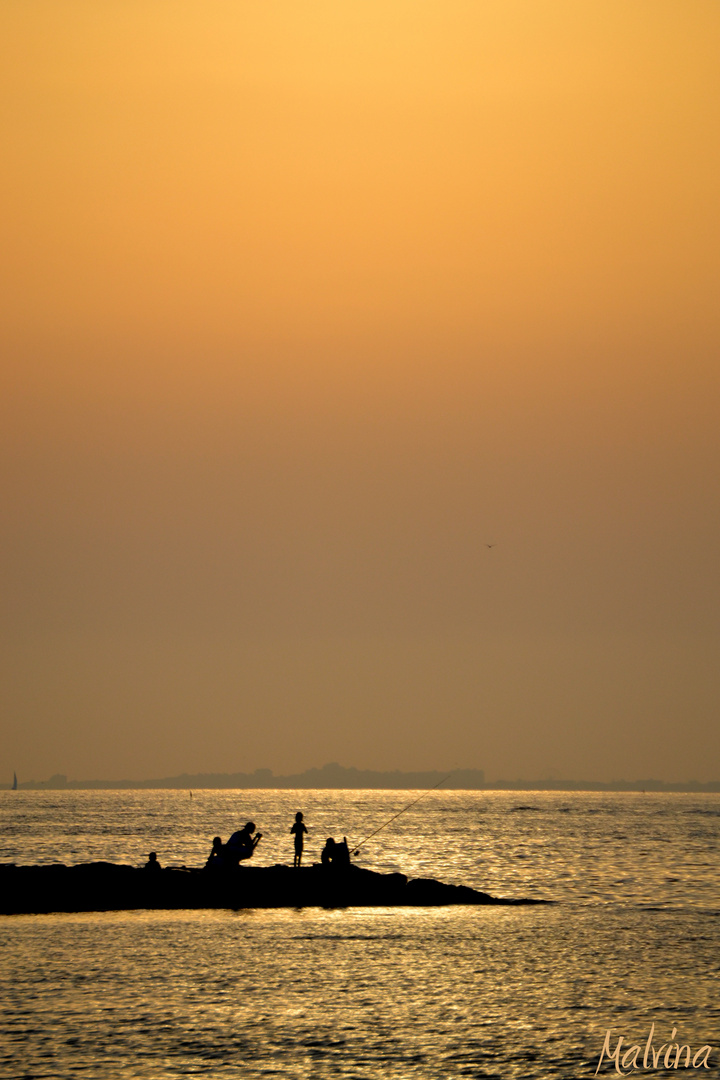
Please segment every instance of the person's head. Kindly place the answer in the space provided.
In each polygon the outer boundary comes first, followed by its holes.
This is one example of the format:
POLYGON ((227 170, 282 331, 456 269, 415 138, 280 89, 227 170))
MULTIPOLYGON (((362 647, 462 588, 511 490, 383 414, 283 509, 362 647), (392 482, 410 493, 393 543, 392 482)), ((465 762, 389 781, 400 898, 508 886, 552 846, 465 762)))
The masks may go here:
POLYGON ((157 855, 155 851, 151 851, 149 854, 148 859, 151 862, 156 862, 157 860, 157 855))
POLYGON ((217 836, 213 838, 212 845, 212 849, 217 852, 222 846, 222 842, 221 837, 217 836))
POLYGON ((335 846, 335 842, 333 838, 327 838, 326 842, 326 846, 329 847, 333 847, 335 846))
POLYGON ((253 833, 256 827, 254 822, 250 821, 245 824, 243 831, 249 834, 253 833))
POLYGON ((297 812, 295 816, 295 821, 299 823, 303 821, 303 813, 301 812, 297 812))

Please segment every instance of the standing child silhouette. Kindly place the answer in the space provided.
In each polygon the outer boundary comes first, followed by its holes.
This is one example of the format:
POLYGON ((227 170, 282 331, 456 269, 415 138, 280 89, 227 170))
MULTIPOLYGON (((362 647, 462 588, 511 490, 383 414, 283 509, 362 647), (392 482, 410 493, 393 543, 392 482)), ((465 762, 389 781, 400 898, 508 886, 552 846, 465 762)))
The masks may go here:
POLYGON ((301 863, 304 843, 304 834, 308 832, 307 828, 303 822, 303 816, 302 812, 297 812, 295 816, 295 822, 289 831, 294 834, 294 856, 293 867, 300 867, 301 863))

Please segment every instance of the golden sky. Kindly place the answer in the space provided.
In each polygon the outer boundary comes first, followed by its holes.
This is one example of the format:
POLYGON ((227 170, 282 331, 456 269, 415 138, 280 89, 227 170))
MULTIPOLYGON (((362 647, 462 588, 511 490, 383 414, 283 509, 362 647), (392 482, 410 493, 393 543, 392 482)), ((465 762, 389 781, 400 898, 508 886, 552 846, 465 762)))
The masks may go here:
POLYGON ((3 690, 0 767, 9 776, 137 777, 269 767, 284 773, 333 760, 370 768, 482 767, 490 777, 718 779, 719 544, 720 8, 713 2, 356 0, 325 2, 5 0, 0 11, 0 194, 0 438, 2 453, 3 690))

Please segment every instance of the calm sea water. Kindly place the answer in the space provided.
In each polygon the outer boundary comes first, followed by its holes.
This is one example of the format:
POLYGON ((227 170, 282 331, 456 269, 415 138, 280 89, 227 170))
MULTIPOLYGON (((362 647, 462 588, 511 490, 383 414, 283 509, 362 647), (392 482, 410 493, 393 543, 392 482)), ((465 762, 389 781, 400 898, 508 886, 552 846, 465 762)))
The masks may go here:
MULTIPOLYGON (((672 1037, 696 1051, 708 1043, 710 1069, 674 1068, 638 1068, 636 1075, 720 1075, 720 885, 718 878, 720 799, 717 795, 434 792, 362 847, 361 865, 472 885, 497 895, 554 899, 558 904, 531 908, 369 909, 279 911, 133 912, 0 918, 0 1075, 4 1078, 91 1078, 260 1077, 448 1080, 457 1077, 577 1078, 594 1076, 606 1033, 645 1048, 652 1025, 655 1051, 672 1037)), ((259 864, 291 861, 293 813, 302 809, 308 826, 307 859, 316 860, 325 837, 346 835, 354 845, 413 799, 413 792, 275 791, 121 792, 2 792, 0 861, 21 863, 78 862, 103 859, 140 865, 153 848, 164 865, 202 865, 215 834, 226 836, 251 816, 264 835, 256 857, 259 864)), ((607 1060, 599 1072, 617 1075, 607 1060)))

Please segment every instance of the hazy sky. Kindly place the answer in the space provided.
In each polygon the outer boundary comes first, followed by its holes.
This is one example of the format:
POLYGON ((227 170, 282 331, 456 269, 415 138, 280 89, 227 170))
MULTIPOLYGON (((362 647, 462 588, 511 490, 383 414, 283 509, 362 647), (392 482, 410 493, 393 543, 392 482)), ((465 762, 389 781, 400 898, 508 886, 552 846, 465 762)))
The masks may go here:
POLYGON ((720 420, 720 7, 715 0, 543 0, 270 0, 5 0, 0 8, 1 282, 2 606, 0 779, 166 776, 183 771, 294 771, 331 761, 371 768, 483 767, 489 777, 720 778, 720 420))

